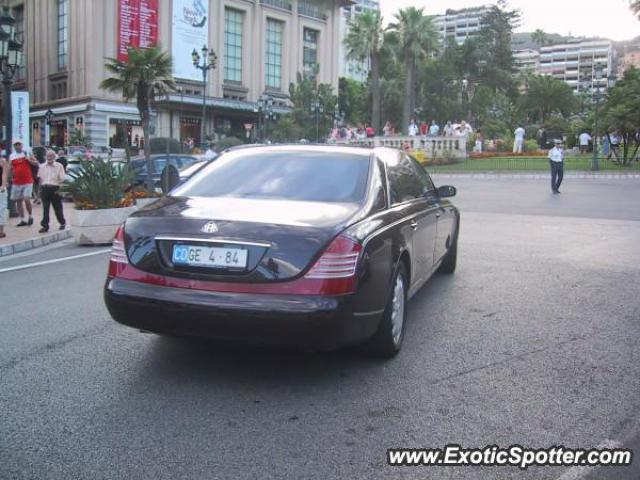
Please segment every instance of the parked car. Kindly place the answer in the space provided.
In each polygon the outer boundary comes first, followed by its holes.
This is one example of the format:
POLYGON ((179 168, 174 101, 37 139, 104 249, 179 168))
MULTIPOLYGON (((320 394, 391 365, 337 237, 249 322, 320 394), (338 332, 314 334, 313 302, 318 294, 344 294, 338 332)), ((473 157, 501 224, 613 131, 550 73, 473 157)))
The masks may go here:
MULTIPOLYGON (((189 166, 201 160, 200 156, 193 155, 173 154, 155 154, 150 156, 154 166, 154 170, 153 177, 155 186, 159 187, 163 169, 168 165, 172 165, 179 170, 189 166)), ((147 179, 147 170, 146 161, 144 156, 139 156, 131 159, 130 164, 135 172, 134 186, 144 185, 147 179)))
POLYGON ((118 231, 113 245, 104 292, 106 304, 112 317, 122 324, 156 333, 255 341, 321 350, 362 343, 369 353, 383 357, 393 356, 400 350, 404 334, 406 303, 435 272, 452 273, 456 266, 460 213, 448 199, 457 193, 453 186, 436 187, 423 167, 406 153, 390 148, 369 149, 350 147, 285 145, 239 149, 225 153, 153 205, 133 214, 118 231))

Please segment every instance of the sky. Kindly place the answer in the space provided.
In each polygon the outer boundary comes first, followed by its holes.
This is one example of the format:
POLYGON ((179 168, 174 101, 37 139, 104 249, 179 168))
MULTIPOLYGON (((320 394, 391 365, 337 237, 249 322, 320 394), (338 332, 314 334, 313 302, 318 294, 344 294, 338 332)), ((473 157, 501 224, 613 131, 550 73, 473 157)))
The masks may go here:
MULTIPOLYGON (((633 16, 628 6, 628 0, 507 0, 510 8, 520 10, 522 25, 515 31, 533 31, 539 28, 548 33, 558 33, 563 35, 586 36, 599 36, 618 41, 631 39, 640 35, 640 20, 633 16)), ((489 0, 380 0, 381 8, 385 23, 392 21, 393 15, 398 9, 410 6, 423 7, 426 15, 444 14, 447 8, 455 9, 495 3, 489 0)))

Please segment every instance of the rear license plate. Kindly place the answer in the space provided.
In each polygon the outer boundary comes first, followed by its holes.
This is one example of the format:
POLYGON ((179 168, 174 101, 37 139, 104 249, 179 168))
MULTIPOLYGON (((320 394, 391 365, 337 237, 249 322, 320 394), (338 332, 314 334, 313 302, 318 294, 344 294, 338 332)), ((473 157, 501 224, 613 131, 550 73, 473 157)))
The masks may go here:
POLYGON ((221 268, 246 269, 248 256, 248 250, 237 248, 215 247, 188 245, 173 245, 172 262, 176 265, 180 265, 200 267, 221 268))

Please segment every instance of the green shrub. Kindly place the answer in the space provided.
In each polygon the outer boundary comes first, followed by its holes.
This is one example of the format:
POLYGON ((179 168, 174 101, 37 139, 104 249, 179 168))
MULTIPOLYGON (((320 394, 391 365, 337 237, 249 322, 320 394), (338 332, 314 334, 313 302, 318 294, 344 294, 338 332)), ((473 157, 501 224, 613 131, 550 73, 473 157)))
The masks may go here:
POLYGON ((241 140, 236 137, 227 137, 220 139, 216 145, 216 152, 220 152, 229 148, 243 144, 242 140, 241 140))
POLYGON ((75 204, 76 208, 82 210, 116 208, 127 206, 126 191, 130 186, 134 177, 134 172, 127 164, 113 163, 103 160, 99 157, 95 157, 89 160, 81 160, 79 169, 70 170, 68 174, 72 180, 64 183, 62 189, 70 194, 75 204))
POLYGON ((157 154, 170 153, 175 154, 182 153, 181 145, 179 141, 175 139, 166 137, 158 137, 150 139, 150 144, 151 154, 157 154))

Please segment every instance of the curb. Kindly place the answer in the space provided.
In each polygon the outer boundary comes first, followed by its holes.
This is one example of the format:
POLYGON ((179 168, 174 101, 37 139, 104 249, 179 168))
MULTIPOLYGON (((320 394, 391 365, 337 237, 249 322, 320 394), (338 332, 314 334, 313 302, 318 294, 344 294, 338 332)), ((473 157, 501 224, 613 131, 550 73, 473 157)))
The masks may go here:
MULTIPOLYGON (((446 176, 450 176, 460 178, 487 179, 546 179, 550 178, 549 173, 508 173, 486 172, 478 172, 474 173, 468 172, 431 172, 431 177, 446 176)), ((573 173, 569 172, 564 174, 564 178, 575 179, 604 180, 618 179, 633 180, 640 180, 640 174, 592 173, 573 173)))
POLYGON ((72 237, 71 230, 65 230, 42 235, 35 238, 0 246, 0 257, 8 256, 14 254, 26 251, 68 239, 72 237))

